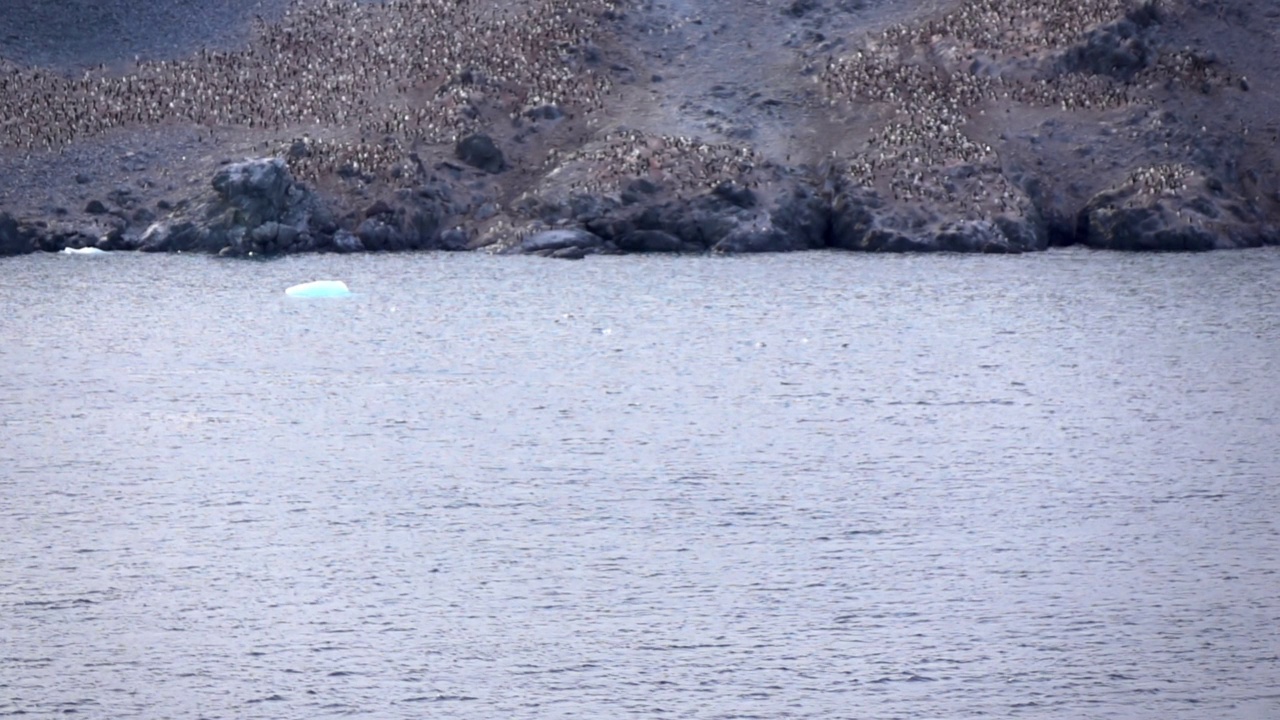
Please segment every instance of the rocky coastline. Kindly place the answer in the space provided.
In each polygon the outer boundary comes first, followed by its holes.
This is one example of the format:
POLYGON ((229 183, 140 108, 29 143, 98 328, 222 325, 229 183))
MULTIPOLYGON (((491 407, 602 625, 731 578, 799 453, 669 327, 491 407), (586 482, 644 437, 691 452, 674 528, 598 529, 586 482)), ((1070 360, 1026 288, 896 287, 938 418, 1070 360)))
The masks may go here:
MULTIPOLYGON (((512 95, 535 80, 488 76, 473 57, 462 72, 449 73, 415 118, 434 134, 389 120, 321 118, 315 127, 353 128, 360 138, 303 132, 283 121, 254 132, 255 111, 195 121, 158 114, 147 122, 85 121, 54 140, 20 124, 13 102, 4 107, 8 184, 23 184, 16 158, 56 165, 68 148, 137 126, 187 124, 221 145, 188 168, 185 184, 154 178, 181 161, 161 149, 121 154, 121 168, 80 170, 38 201, 10 192, 0 204, 0 256, 88 248, 115 251, 202 253, 227 257, 266 257, 309 252, 475 251, 579 259, 595 254, 784 252, 821 249, 875 252, 1021 253, 1068 245, 1120 251, 1199 251, 1280 245, 1280 195, 1274 125, 1265 119, 1275 101, 1220 50, 1176 47, 1179 36, 1210 11, 1193 2, 1090 0, 1031 34, 1014 21, 992 36, 983 19, 1019 3, 1046 14, 1035 0, 964 0, 872 33, 841 33, 859 18, 818 0, 763 4, 759 12, 784 18, 792 32, 777 43, 792 85, 743 89, 714 84, 705 97, 734 113, 682 107, 631 113, 612 105, 671 89, 672 54, 661 43, 641 44, 660 20, 664 39, 693 53, 711 19, 707 5, 677 18, 668 5, 545 1, 537 22, 566 22, 569 30, 544 29, 555 58, 531 44, 522 51, 567 79, 537 95, 512 95), (671 133, 694 114, 701 133, 671 133), (1230 109, 1211 119, 1195 109, 1207 106, 1230 109), (777 138, 797 127, 812 131, 779 143, 777 138)), ((66 85, 80 103, 119 86, 106 72, 66 85)), ((10 97, 54 76, 14 66, 1 80, 10 97)), ((338 6, 328 1, 298 4, 319 17, 338 6)), ((157 62, 145 72, 189 72, 185 65, 157 62)), ((1247 34, 1246 18, 1225 18, 1221 26, 1247 34)), ((266 30, 284 33, 300 14, 266 30)), ((685 94, 700 90, 690 72, 685 94)))

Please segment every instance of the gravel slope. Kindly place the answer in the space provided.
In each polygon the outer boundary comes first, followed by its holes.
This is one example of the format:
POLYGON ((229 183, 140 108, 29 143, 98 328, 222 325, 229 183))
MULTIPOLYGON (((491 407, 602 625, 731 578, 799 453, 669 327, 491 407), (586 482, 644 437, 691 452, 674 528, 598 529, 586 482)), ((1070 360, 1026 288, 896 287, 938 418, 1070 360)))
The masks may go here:
POLYGON ((288 5, 288 0, 157 0, 149 2, 134 0, 5 0, 0 6, 0 55, 19 64, 55 67, 70 71, 105 64, 111 68, 136 58, 157 59, 182 57, 203 46, 211 48, 229 47, 245 41, 250 25, 256 16, 268 21, 279 19, 288 5))

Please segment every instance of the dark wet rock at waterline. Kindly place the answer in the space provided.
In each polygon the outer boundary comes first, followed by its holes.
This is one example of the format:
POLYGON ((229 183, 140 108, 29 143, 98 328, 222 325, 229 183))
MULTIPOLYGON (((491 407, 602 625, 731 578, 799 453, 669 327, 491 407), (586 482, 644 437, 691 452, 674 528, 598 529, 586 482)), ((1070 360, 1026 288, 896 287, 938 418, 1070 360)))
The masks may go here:
MULTIPOLYGON (((1035 176, 1016 178, 1025 191, 997 175, 981 174, 988 187, 1003 181, 1008 204, 992 215, 966 213, 950 206, 892 200, 865 186, 838 182, 821 190, 811 171, 779 168, 763 193, 758 179, 721 183, 693 197, 677 196, 670 187, 645 179, 630 180, 616 193, 576 193, 556 201, 528 195, 508 210, 496 204, 483 173, 469 170, 446 177, 435 175, 380 197, 371 197, 338 218, 326 199, 293 178, 283 160, 266 157, 220 167, 204 194, 171 204, 162 216, 147 212, 66 213, 54 220, 34 222, 0 214, 0 255, 75 248, 214 253, 229 257, 266 256, 306 252, 367 252, 480 249, 577 260, 593 254, 639 253, 773 253, 829 248, 868 252, 1014 253, 1047 249, 1055 226, 1043 219, 1034 200, 1045 201, 1035 176), (481 229, 499 217, 497 237, 481 229)), ((1176 190, 1153 194, 1133 182, 1097 195, 1068 222, 1058 219, 1059 243, 1127 251, 1220 249, 1280 244, 1280 234, 1259 206, 1219 182, 1189 171, 1176 190)), ((971 180, 980 174, 954 167, 946 172, 971 180)))
POLYGON ((34 233, 27 226, 19 223, 12 215, 0 211, 0 257, 5 256, 28 254, 36 251, 37 247, 34 233))
POLYGON ((582 219, 587 229, 626 252, 647 253, 652 252, 681 253, 714 251, 725 252, 776 252, 819 248, 824 245, 826 207, 813 193, 800 191, 794 196, 788 196, 771 208, 764 207, 748 187, 724 182, 711 192, 691 198, 670 197, 658 192, 632 191, 629 205, 612 205, 603 200, 593 203, 597 211, 582 219))
POLYGON ((950 216, 925 206, 887 203, 875 190, 859 187, 840 191, 833 203, 830 246, 841 249, 874 252, 930 252, 1013 253, 1042 250, 1048 247, 1047 234, 1037 214, 1031 209, 1017 213, 1006 213, 991 219, 975 219, 950 216))
POLYGON ((628 232, 617 239, 616 244, 619 249, 625 252, 636 253, 666 253, 701 252, 705 250, 704 246, 687 242, 676 236, 663 230, 655 229, 641 229, 628 232))
POLYGON ((871 252, 936 252, 1007 253, 1043 250, 1049 245, 1043 220, 1023 195, 996 217, 976 219, 942 208, 886 201, 875 190, 852 185, 829 195, 818 190, 814 177, 792 171, 771 184, 773 191, 766 200, 747 186, 727 182, 693 198, 672 196, 661 187, 643 180, 643 187, 628 186, 618 199, 603 195, 575 195, 558 202, 532 198, 522 206, 523 214, 537 224, 571 224, 577 230, 536 231, 510 250, 517 252, 538 252, 583 244, 571 240, 579 231, 599 240, 604 248, 624 253, 775 253, 831 248, 871 252))
POLYGON ((452 224, 470 207, 453 199, 455 194, 442 182, 435 182, 418 189, 400 189, 392 196, 376 202, 365 211, 365 219, 356 226, 354 232, 365 250, 375 251, 466 250, 469 241, 464 230, 452 224))
POLYGON ((92 216, 87 219, 62 219, 47 221, 31 221, 19 220, 6 213, 0 213, 0 256, 26 254, 34 252, 56 252, 69 248, 75 249, 92 248, 104 250, 129 250, 136 249, 125 236, 127 224, 125 220, 112 215, 92 216))

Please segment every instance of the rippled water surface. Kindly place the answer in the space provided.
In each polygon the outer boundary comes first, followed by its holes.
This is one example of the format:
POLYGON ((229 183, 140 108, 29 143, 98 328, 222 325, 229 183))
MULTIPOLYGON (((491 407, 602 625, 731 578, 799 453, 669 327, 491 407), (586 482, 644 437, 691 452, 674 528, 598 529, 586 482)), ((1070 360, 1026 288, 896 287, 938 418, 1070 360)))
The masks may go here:
POLYGON ((579 263, 466 255, 303 257, 262 264, 180 256, 28 257, 0 261, 0 713, 115 718, 570 718, 1280 718, 1280 251, 1141 256, 1065 251, 1020 257, 882 257, 823 253, 741 258, 595 258, 579 263), (345 279, 357 294, 343 301, 296 301, 282 288, 315 278, 345 279))

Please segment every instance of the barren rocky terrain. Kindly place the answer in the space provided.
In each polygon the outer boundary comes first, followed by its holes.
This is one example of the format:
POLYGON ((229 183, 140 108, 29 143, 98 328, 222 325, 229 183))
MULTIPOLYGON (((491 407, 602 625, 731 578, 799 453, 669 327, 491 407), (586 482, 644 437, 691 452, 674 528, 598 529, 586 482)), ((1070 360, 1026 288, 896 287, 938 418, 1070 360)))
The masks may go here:
POLYGON ((477 0, 239 0, 216 3, 61 2, 13 1, 0 8, 0 254, 87 248, 267 256, 291 252, 432 249, 530 252, 571 259, 602 252, 749 252, 831 248, 876 251, 1020 252, 1073 244, 1121 250, 1202 250, 1280 244, 1280 82, 1280 8, 1262 0, 900 0, 528 0, 503 4, 477 0))

